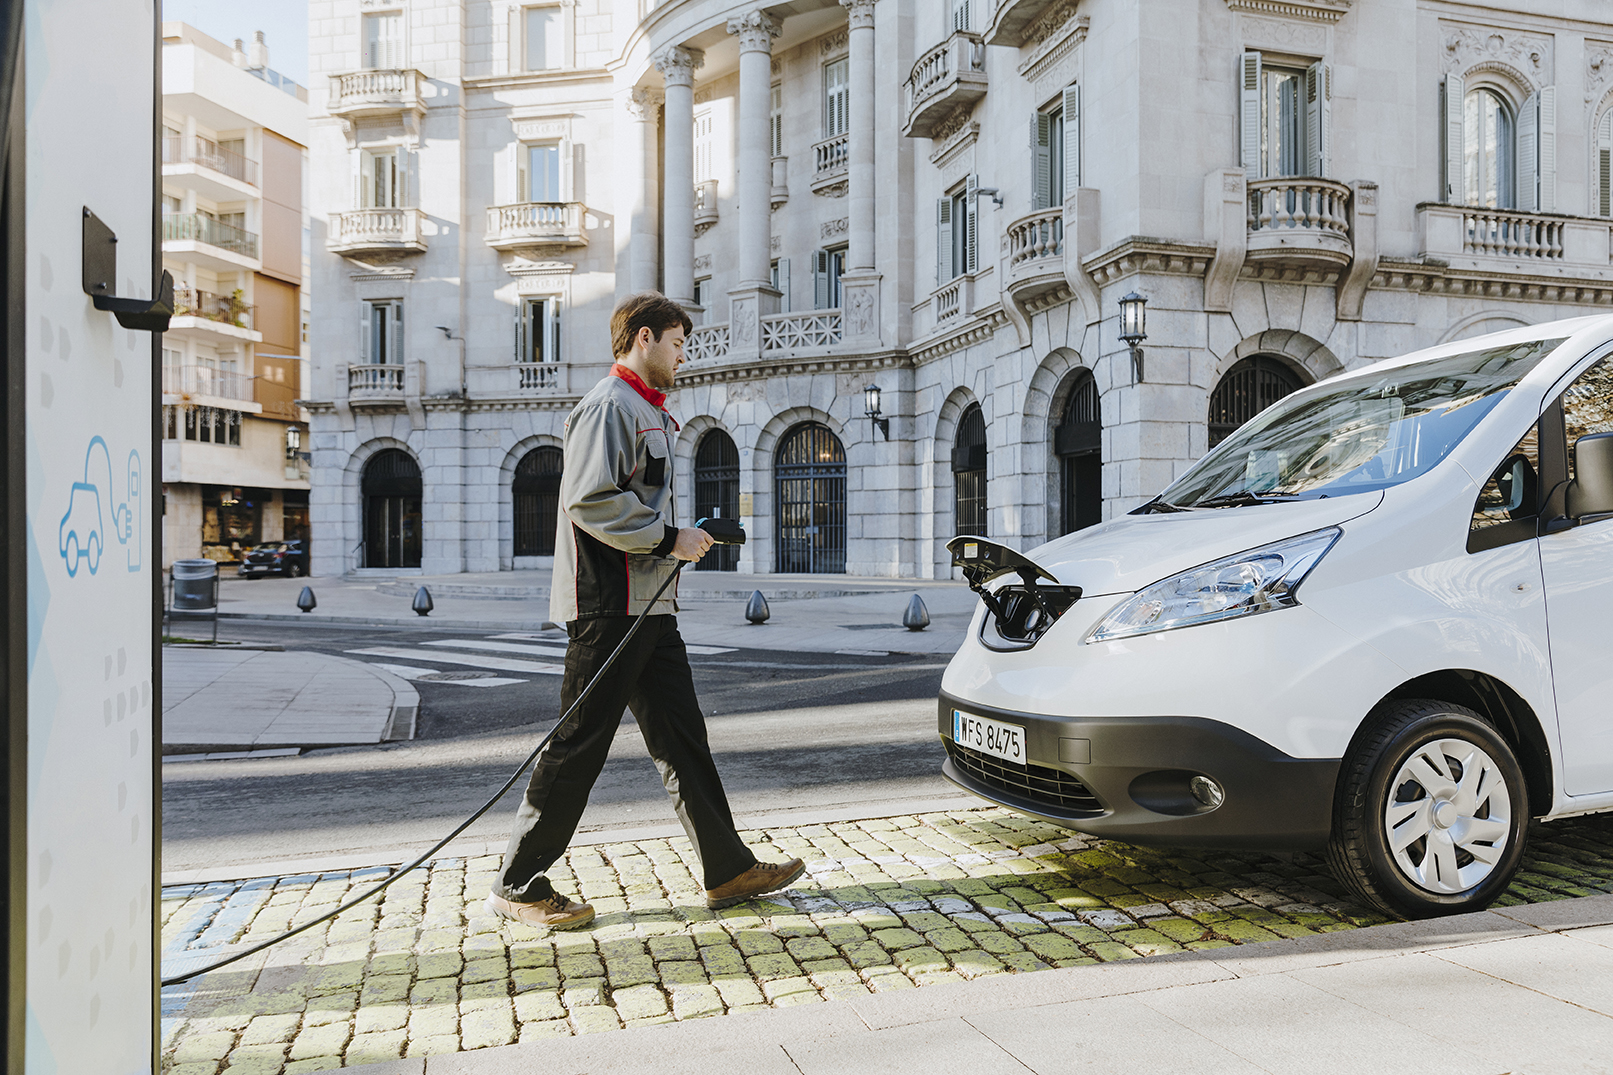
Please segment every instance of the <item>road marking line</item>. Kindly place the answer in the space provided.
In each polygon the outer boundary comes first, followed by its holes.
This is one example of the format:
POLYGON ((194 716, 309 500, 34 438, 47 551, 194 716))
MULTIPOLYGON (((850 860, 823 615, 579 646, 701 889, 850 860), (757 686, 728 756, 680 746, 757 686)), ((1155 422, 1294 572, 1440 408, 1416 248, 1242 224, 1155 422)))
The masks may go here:
MULTIPOLYGON (((515 644, 506 642, 438 640, 422 643, 426 645, 466 649, 477 649, 545 655, 563 655, 566 648, 562 645, 551 644, 547 647, 515 644)), ((686 644, 687 653, 694 655, 714 655, 736 652, 736 648, 729 648, 686 644)), ((489 636, 493 639, 522 639, 532 641, 551 641, 531 634, 513 633, 489 636)))
POLYGON ((498 677, 490 677, 482 679, 462 680, 432 680, 426 677, 440 675, 440 670, 420 667, 383 663, 378 662, 374 665, 406 679, 413 680, 425 679, 430 682, 446 682, 458 685, 477 687, 491 687, 529 682, 529 680, 498 677))
MULTIPOLYGON (((441 663, 460 664, 503 671, 558 675, 563 675, 563 666, 489 656, 471 657, 438 652, 430 654, 430 659, 441 663)), ((350 654, 409 659, 419 659, 426 655, 417 650, 384 647, 347 650, 350 654)))

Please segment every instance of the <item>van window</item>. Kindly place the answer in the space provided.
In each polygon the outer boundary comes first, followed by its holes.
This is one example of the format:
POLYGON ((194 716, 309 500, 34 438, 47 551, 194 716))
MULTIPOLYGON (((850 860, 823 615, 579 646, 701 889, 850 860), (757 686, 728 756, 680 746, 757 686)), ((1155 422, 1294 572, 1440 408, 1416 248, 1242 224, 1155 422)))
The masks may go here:
POLYGON ((1160 496, 1165 505, 1179 507, 1220 507, 1267 500, 1309 499, 1381 490, 1416 478, 1442 461, 1525 374, 1564 340, 1557 338, 1443 357, 1357 379, 1330 391, 1305 392, 1284 398, 1233 433, 1160 496))
POLYGON ((1571 449, 1579 438, 1589 434, 1613 431, 1613 359, 1603 359, 1581 374, 1562 395, 1562 409, 1567 440, 1570 481, 1574 476, 1574 457, 1571 449))
MULTIPOLYGON (((1475 533, 1506 523, 1532 518, 1538 514, 1539 426, 1534 424, 1525 436, 1511 449, 1485 483, 1475 504, 1469 533, 1475 533)), ((1522 535, 1531 539, 1535 536, 1534 529, 1529 529, 1522 535)))

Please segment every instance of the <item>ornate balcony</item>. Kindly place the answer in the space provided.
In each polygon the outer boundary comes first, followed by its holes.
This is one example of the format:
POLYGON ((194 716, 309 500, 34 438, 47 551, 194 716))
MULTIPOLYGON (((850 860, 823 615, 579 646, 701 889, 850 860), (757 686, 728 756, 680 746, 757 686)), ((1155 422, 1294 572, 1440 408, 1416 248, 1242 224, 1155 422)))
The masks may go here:
POLYGON ((831 197, 843 197, 847 191, 849 155, 849 135, 841 134, 819 142, 813 146, 814 170, 811 186, 814 194, 831 197))
POLYGON ((699 237, 718 222, 718 204, 717 183, 714 179, 695 184, 693 192, 694 202, 694 234, 699 237))
POLYGON ((1054 0, 997 0, 990 27, 983 36, 987 44, 1020 47, 1026 43, 1027 37, 1039 18, 1053 6, 1054 0))
MULTIPOLYGON (((838 308, 772 315, 760 318, 761 353, 765 356, 785 358, 800 355, 827 354, 839 346, 843 338, 843 313, 838 308)), ((731 337, 729 324, 696 327, 686 338, 684 348, 686 359, 692 363, 719 360, 729 355, 731 348, 731 337)))
POLYGON ((1613 279, 1613 220, 1596 217, 1590 218, 1424 202, 1416 207, 1421 255, 1445 260, 1455 269, 1523 272, 1530 275, 1603 280, 1613 279))
POLYGON ((1008 260, 1007 287, 1012 296, 1022 304, 1066 286, 1065 269, 1063 208, 1049 208, 1035 212, 1011 222, 1007 228, 1008 260))
POLYGON ((1280 177, 1248 182, 1247 257, 1248 261, 1325 268, 1342 268, 1351 262, 1353 251, 1349 227, 1350 188, 1342 183, 1314 177, 1280 177))
POLYGON ((400 364, 365 364, 348 366, 348 393, 350 401, 354 403, 368 402, 397 403, 403 401, 405 386, 405 367, 400 364))
POLYGON ((971 105, 986 94, 987 78, 984 69, 985 47, 980 34, 960 30, 954 33, 944 42, 919 58, 904 85, 904 137, 931 137, 945 119, 959 108, 971 105))
POLYGON ((561 363, 547 362, 512 363, 514 389, 519 393, 550 393, 565 394, 569 389, 569 366, 561 363))
POLYGON ((418 253, 427 250, 421 226, 424 215, 421 210, 412 208, 368 208, 335 213, 330 216, 327 248, 330 252, 345 255, 389 253, 418 253))
POLYGON ((725 324, 696 326, 686 337, 684 351, 686 358, 690 363, 720 358, 727 354, 730 339, 729 326, 725 324))
POLYGON ((333 76, 330 81, 329 113, 333 116, 347 120, 411 113, 421 116, 426 110, 420 90, 423 77, 419 71, 412 69, 371 69, 333 76))
POLYGON ((539 246, 560 247, 585 247, 588 243, 585 228, 585 207, 579 202, 527 202, 488 208, 485 241, 488 246, 503 251, 539 246))

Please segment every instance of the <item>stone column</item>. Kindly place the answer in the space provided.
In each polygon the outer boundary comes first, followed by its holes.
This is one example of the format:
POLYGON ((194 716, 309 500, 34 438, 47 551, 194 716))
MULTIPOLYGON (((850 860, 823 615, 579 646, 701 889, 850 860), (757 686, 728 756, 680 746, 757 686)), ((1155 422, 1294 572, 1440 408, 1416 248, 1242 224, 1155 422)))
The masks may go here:
POLYGON ((665 81, 663 209, 663 286, 667 296, 687 307, 693 306, 694 211, 693 200, 693 76, 703 61, 703 51, 672 45, 656 58, 655 64, 665 81))
POLYGON ((728 21, 726 31, 739 39, 738 175, 738 287, 730 293, 730 356, 761 355, 761 317, 778 312, 781 294, 771 286, 771 168, 769 138, 771 74, 771 40, 780 34, 780 23, 760 9, 728 21))
POLYGON ((618 141, 622 154, 618 168, 617 257, 617 299, 633 292, 656 289, 658 281, 658 192, 656 163, 660 93, 640 86, 623 98, 625 135, 618 141))
POLYGON ((875 0, 839 0, 847 10, 849 33, 849 69, 850 125, 848 133, 848 246, 846 271, 842 278, 843 340, 864 348, 878 347, 880 334, 880 278, 876 269, 875 135, 874 118, 876 110, 875 0))

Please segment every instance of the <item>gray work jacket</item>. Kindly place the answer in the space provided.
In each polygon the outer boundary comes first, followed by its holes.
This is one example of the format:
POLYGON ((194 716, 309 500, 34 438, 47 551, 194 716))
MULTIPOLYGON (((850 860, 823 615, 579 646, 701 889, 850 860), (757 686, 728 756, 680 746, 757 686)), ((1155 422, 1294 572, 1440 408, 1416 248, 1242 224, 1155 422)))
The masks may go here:
MULTIPOLYGON (((672 486, 672 447, 677 424, 661 405, 665 397, 621 366, 616 366, 580 400, 566 420, 550 616, 557 623, 606 616, 637 616, 677 565, 669 555, 677 534, 672 486)), ((675 613, 675 583, 656 604, 652 614, 675 613)))

